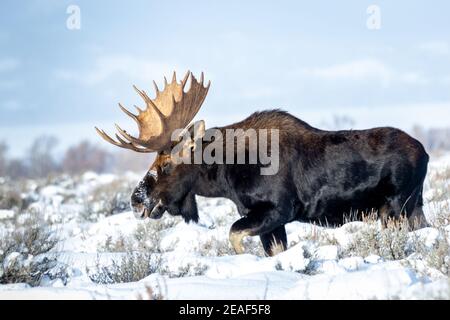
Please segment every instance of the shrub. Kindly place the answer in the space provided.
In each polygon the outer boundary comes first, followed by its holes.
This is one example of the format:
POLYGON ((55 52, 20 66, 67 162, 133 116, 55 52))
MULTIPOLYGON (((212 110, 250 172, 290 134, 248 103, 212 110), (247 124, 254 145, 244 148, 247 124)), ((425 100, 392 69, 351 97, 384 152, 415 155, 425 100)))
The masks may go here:
POLYGON ((23 202, 21 194, 21 190, 20 186, 17 186, 14 182, 7 180, 3 181, 5 182, 0 181, 0 209, 8 209, 6 210, 14 209, 17 211, 21 210, 23 206, 23 202))
MULTIPOLYGON (((134 233, 128 237, 120 236, 115 240, 109 236, 101 250, 109 252, 125 252, 125 256, 118 261, 113 261, 111 265, 107 266, 103 266, 97 261, 95 268, 87 268, 87 272, 91 280, 96 283, 106 284, 138 281, 153 273, 172 274, 166 269, 162 268, 162 264, 160 242, 161 239, 160 232, 172 227, 175 223, 176 219, 168 217, 159 220, 143 223, 138 225, 134 233)), ((181 270, 180 273, 186 272, 186 270, 181 270)))
POLYGON ((430 190, 427 194, 426 205, 430 214, 429 221, 432 225, 438 228, 449 224, 450 222, 450 167, 445 167, 443 168, 438 168, 430 171, 426 180, 426 188, 430 190))
MULTIPOLYGON (((146 285, 145 288, 145 294, 139 293, 138 292, 137 299, 140 300, 164 300, 164 296, 161 292, 155 293, 155 290, 150 286, 146 285)), ((159 281, 158 282, 158 287, 161 288, 159 281)))
POLYGON ((337 245, 339 244, 337 240, 334 235, 321 227, 316 225, 313 225, 309 233, 307 233, 305 237, 299 239, 299 241, 305 240, 309 240, 314 242, 318 244, 319 246, 326 245, 337 245))
POLYGON ((352 243, 344 251, 343 256, 360 256, 365 257, 371 255, 377 255, 387 260, 396 260, 405 258, 407 255, 408 229, 408 221, 404 218, 397 220, 390 219, 387 223, 386 227, 382 227, 372 216, 364 220, 367 222, 367 226, 355 234, 352 243))
POLYGON ((221 256, 230 255, 234 254, 234 251, 230 244, 228 239, 222 240, 220 240, 215 237, 211 237, 211 238, 204 242, 200 244, 199 253, 203 256, 221 256))
POLYGON ((114 260, 110 266, 101 266, 98 260, 94 270, 87 268, 87 272, 92 282, 103 284, 134 282, 138 281, 160 270, 161 262, 160 256, 150 253, 138 253, 129 251, 125 255, 119 262, 115 261, 114 260))
POLYGON ((184 277, 189 276, 199 276, 205 274, 205 273, 208 268, 208 266, 203 264, 199 262, 195 263, 189 263, 186 264, 179 267, 177 271, 173 272, 171 272, 166 269, 162 269, 160 273, 165 274, 172 278, 184 277))
POLYGON ((54 233, 50 231, 49 226, 42 221, 32 217, 25 220, 22 225, 16 222, 14 227, 14 231, 10 231, 3 235, 0 245, 0 283, 26 283, 32 286, 38 286, 45 275, 52 280, 60 276, 66 282, 65 268, 61 269, 57 262, 57 255, 48 253, 57 245, 58 241, 54 233))
POLYGON ((162 232, 166 230, 171 228, 181 221, 181 219, 167 216, 160 218, 162 219, 149 221, 138 225, 135 231, 132 236, 134 241, 132 242, 137 244, 134 249, 136 250, 148 252, 159 253, 161 252, 161 248, 160 244, 162 236, 162 232))
POLYGON ((85 214, 83 218, 89 221, 94 220, 98 215, 109 216, 129 210, 130 210, 130 199, 134 186, 127 180, 117 179, 110 183, 99 185, 91 191, 84 201, 85 205, 85 214))
MULTIPOLYGON (((450 251, 449 238, 448 234, 444 228, 439 228, 439 234, 432 246, 425 246, 424 242, 416 236, 413 240, 412 245, 413 249, 421 260, 425 262, 427 266, 431 267, 441 272, 446 276, 450 276, 450 251)), ((413 261, 409 261, 413 267, 417 267, 416 266, 413 261)), ((422 270, 418 270, 419 272, 422 270)))
POLYGON ((100 247, 98 251, 105 252, 125 252, 129 249, 131 245, 130 246, 129 242, 127 238, 125 238, 121 233, 118 238, 114 240, 112 236, 107 236, 107 238, 103 246, 100 247))
POLYGON ((434 245, 432 250, 427 251, 426 257, 426 261, 428 265, 440 271, 447 276, 450 276, 450 248, 448 240, 446 233, 441 233, 441 235, 438 239, 437 243, 434 245))

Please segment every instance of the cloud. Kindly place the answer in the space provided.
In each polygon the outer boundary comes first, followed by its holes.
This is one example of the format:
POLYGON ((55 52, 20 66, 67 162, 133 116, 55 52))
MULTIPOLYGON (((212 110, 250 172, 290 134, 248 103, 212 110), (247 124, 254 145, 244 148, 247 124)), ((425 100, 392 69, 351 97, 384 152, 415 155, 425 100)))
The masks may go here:
POLYGON ((374 59, 362 59, 358 60, 352 61, 346 63, 338 64, 327 67, 306 68, 301 71, 308 76, 326 80, 330 80, 334 81, 343 80, 358 81, 367 80, 378 81, 382 86, 386 87, 394 82, 406 84, 423 85, 430 83, 427 78, 420 74, 415 72, 399 72, 391 68, 381 61, 374 59))
POLYGON ((450 45, 448 42, 442 41, 430 41, 432 42, 428 42, 422 43, 418 46, 420 50, 429 54, 436 55, 449 55, 450 53, 450 45))
POLYGON ((153 61, 140 59, 129 56, 103 56, 105 57, 98 58, 92 67, 87 70, 77 70, 59 69, 54 71, 54 75, 57 79, 69 81, 77 81, 88 86, 94 86, 102 83, 114 77, 128 77, 136 81, 150 82, 154 79, 158 79, 163 75, 170 76, 174 70, 184 73, 187 69, 179 67, 176 64, 163 62, 153 61))
POLYGON ((7 58, 5 59, 0 59, 0 72, 5 72, 15 70, 20 64, 20 63, 17 59, 7 58))

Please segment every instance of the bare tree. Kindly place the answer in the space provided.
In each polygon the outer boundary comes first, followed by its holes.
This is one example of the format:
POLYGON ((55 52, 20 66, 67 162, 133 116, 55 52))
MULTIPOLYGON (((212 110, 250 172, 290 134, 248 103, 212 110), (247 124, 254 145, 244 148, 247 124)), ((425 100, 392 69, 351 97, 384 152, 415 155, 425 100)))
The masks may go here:
POLYGON ((127 150, 120 150, 114 154, 115 160, 114 166, 114 170, 117 172, 132 171, 138 173, 144 173, 148 170, 150 165, 152 164, 155 157, 155 154, 150 154, 130 152, 127 150))
POLYGON ((331 121, 329 121, 323 120, 321 124, 324 128, 331 130, 343 130, 350 129, 354 127, 356 123, 354 119, 347 115, 340 115, 334 114, 331 119, 331 121))
POLYGON ((441 151, 450 150, 450 128, 433 128, 425 129, 419 125, 415 125, 412 129, 412 135, 421 142, 422 142, 426 149, 427 150, 432 152, 435 151, 441 151))
POLYGON ((58 167, 52 153, 58 142, 57 138, 53 136, 48 136, 44 135, 39 137, 34 140, 29 150, 28 156, 29 164, 29 172, 32 177, 45 177, 50 174, 58 172, 58 167))
POLYGON ((6 155, 8 147, 7 146, 5 142, 1 141, 0 142, 0 177, 3 176, 7 175, 7 162, 6 155))
POLYGON ((7 176, 11 177, 12 179, 23 178, 28 178, 30 174, 29 171, 29 167, 25 164, 23 160, 19 159, 13 159, 9 161, 8 160, 7 169, 7 176))
POLYGON ((111 154, 104 150, 96 146, 91 144, 87 141, 83 141, 75 146, 69 148, 66 152, 62 163, 62 167, 63 171, 73 174, 81 173, 87 171, 93 171, 101 173, 105 171, 112 160, 111 154))

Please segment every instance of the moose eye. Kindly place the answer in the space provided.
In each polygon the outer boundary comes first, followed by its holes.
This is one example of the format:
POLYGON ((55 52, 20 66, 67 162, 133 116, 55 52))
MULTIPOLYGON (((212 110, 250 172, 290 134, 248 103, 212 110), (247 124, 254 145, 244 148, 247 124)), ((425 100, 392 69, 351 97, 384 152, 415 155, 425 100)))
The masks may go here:
POLYGON ((167 173, 170 168, 170 163, 168 162, 164 163, 163 163, 161 167, 161 170, 166 173, 167 173))

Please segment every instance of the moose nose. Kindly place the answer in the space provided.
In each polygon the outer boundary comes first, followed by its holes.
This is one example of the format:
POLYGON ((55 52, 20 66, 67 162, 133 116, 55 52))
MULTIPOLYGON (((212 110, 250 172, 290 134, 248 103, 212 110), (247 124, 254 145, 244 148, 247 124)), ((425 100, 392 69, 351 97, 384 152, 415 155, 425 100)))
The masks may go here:
POLYGON ((134 198, 132 196, 131 202, 131 206, 134 214, 137 219, 142 219, 149 218, 147 217, 153 218, 152 211, 155 207, 156 203, 156 201, 150 199, 146 199, 143 201, 138 201, 134 198))
POLYGON ((135 188, 132 194, 130 203, 134 213, 135 217, 139 219, 144 219, 151 216, 150 215, 156 203, 149 195, 151 190, 153 189, 156 182, 156 177, 150 170, 146 175, 138 184, 135 188))
POLYGON ((135 217, 138 219, 145 219, 148 215, 148 211, 143 204, 138 204, 136 205, 132 205, 133 212, 135 217))

